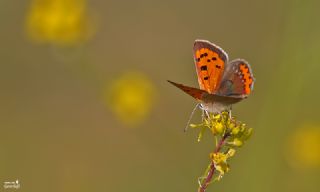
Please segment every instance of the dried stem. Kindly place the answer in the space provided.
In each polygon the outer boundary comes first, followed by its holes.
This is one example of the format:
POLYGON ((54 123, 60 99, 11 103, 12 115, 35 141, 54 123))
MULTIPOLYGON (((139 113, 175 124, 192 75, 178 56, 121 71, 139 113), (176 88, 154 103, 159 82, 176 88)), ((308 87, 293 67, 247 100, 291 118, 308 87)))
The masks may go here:
MULTIPOLYGON (((211 162, 210 167, 210 169, 206 178, 204 182, 200 184, 202 185, 200 187, 199 185, 198 192, 205 192, 208 186, 211 181, 215 171, 215 167, 214 162, 211 162)), ((225 134, 223 138, 220 141, 216 147, 216 150, 215 148, 214 153, 216 153, 220 152, 221 149, 225 141, 229 135, 227 134, 225 134)))

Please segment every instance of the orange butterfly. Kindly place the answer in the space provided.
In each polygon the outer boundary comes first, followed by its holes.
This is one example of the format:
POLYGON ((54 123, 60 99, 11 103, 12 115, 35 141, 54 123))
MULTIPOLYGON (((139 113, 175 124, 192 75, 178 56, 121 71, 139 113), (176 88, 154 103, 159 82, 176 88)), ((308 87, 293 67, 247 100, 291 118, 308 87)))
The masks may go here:
POLYGON ((210 112, 216 114, 226 110, 231 110, 231 105, 240 101, 247 97, 253 89, 254 79, 250 66, 244 59, 237 59, 229 62, 227 53, 219 47, 208 41, 204 40, 196 40, 193 49, 193 53, 200 89, 186 86, 171 81, 167 81, 179 88, 199 101, 202 109, 207 112, 210 112))

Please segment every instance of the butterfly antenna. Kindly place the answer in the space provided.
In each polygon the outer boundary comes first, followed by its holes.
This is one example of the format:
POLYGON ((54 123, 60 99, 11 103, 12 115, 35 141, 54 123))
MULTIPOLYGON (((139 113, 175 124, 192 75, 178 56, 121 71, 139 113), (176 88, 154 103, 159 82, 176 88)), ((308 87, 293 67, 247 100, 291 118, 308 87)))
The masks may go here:
POLYGON ((184 127, 184 132, 186 132, 189 126, 189 124, 193 116, 195 111, 198 107, 200 104, 199 102, 194 108, 192 111, 192 112, 189 118, 185 128, 184 127))

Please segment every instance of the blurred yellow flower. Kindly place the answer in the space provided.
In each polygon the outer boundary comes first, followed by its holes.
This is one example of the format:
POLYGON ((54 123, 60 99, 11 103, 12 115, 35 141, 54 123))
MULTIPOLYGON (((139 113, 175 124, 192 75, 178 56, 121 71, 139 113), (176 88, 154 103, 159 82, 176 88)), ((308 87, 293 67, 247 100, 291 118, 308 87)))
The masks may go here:
POLYGON ((140 73, 134 72, 130 72, 125 74, 124 74, 117 79, 109 86, 107 88, 106 92, 107 104, 116 115, 121 121, 128 125, 136 125, 142 122, 146 118, 150 111, 154 103, 155 90, 153 85, 148 78, 144 75, 140 73))
POLYGON ((304 126, 299 129, 296 130, 288 139, 286 145, 287 158, 289 163, 294 167, 299 169, 312 168, 320 167, 320 127, 318 126, 304 126))
POLYGON ((34 40, 43 43, 49 43, 61 45, 72 45, 88 40, 92 35, 94 30, 91 23, 90 25, 87 11, 86 2, 85 0, 32 0, 30 8, 27 14, 27 19, 26 24, 29 37, 34 40))

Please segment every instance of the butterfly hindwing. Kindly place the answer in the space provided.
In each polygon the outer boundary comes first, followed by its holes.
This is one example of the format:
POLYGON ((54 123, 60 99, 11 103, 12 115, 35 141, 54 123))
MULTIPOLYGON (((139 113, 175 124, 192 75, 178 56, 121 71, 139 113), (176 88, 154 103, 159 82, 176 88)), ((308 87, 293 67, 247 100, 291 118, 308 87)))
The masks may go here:
POLYGON ((236 59, 227 64, 224 74, 222 78, 220 86, 218 91, 217 94, 225 96, 236 97, 246 97, 250 94, 253 89, 254 79, 250 65, 244 60, 240 59, 236 59))
POLYGON ((195 63, 200 89, 207 91, 209 93, 215 93, 219 87, 224 71, 225 65, 228 61, 228 55, 219 47, 205 40, 196 40, 194 44, 193 51, 195 63))

